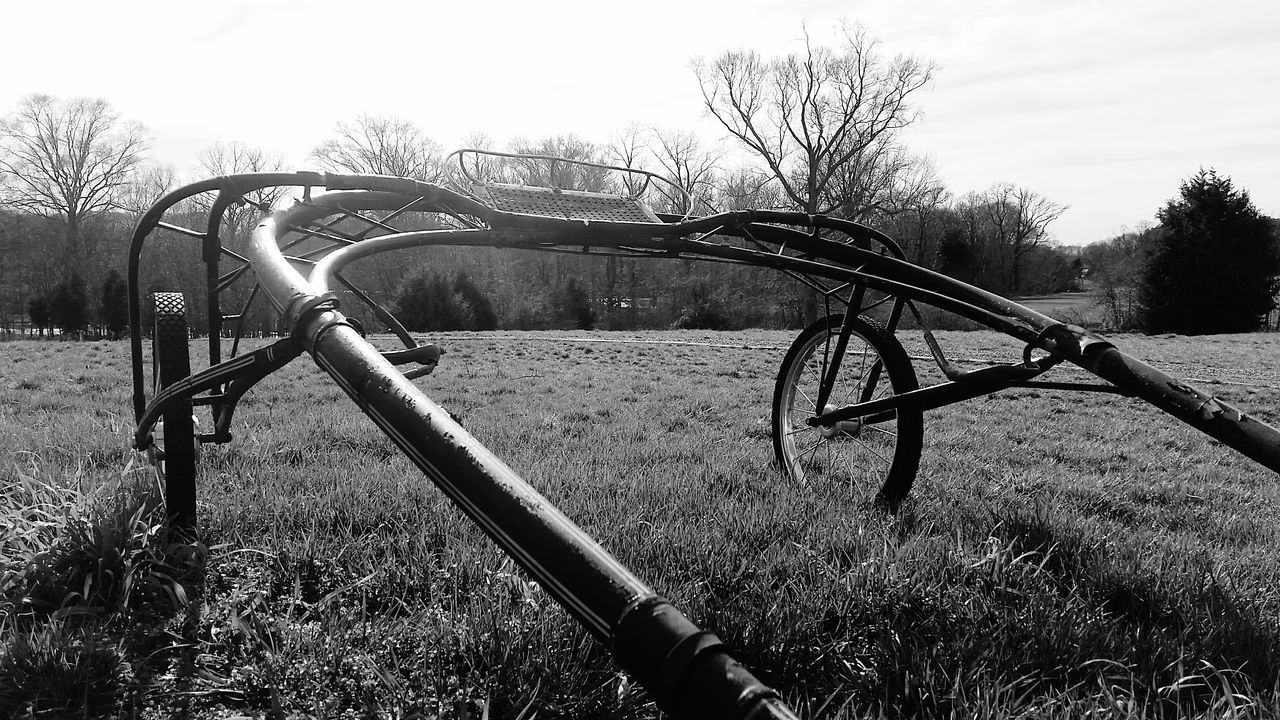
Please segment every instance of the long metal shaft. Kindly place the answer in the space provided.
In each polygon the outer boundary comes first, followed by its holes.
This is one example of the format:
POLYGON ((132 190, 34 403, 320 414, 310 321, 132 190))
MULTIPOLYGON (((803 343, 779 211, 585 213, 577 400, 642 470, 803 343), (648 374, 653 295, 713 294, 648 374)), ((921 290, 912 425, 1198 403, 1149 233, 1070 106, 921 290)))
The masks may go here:
POLYGON ((1107 345, 1086 353, 1078 363, 1094 373, 1229 446, 1274 471, 1280 472, 1280 431, 1265 422, 1244 413, 1227 403, 1122 352, 1114 347, 1107 345))
POLYGON ((681 718, 796 718, 776 694, 733 659, 718 638, 698 627, 620 563, 402 375, 337 312, 287 263, 279 251, 277 230, 313 210, 302 208, 265 219, 255 232, 250 255, 268 296, 281 308, 294 336, 358 406, 449 498, 597 639, 607 644, 620 664, 648 690, 660 707, 681 718))

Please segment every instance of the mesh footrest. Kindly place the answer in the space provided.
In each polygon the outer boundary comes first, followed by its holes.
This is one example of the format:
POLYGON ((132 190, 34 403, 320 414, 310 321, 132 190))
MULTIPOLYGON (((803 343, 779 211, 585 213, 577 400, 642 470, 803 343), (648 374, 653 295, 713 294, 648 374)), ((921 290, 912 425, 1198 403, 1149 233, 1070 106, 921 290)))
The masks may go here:
POLYGON ((661 222, 651 210, 638 200, 616 195, 497 183, 482 183, 474 187, 478 194, 496 209, 512 213, 577 220, 656 223, 661 222))

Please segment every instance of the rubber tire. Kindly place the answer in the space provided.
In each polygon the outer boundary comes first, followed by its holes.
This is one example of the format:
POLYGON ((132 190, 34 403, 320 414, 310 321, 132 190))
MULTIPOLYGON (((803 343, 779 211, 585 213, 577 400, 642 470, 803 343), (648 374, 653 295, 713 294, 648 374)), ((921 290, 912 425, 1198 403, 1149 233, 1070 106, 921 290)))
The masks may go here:
MULTIPOLYGON (((164 423, 163 447, 158 447, 156 467, 165 489, 165 498, 170 527, 188 531, 194 528, 196 516, 196 492, 195 488, 196 442, 192 404, 189 399, 175 404, 161 416, 164 423)), ((153 382, 157 392, 191 375, 189 341, 185 316, 185 301, 182 293, 154 292, 155 320, 153 342, 153 382)))
MULTIPOLYGON (((790 347, 781 366, 774 389, 772 409, 772 429, 775 454, 779 467, 795 482, 810 482, 817 478, 804 476, 799 465, 794 434, 788 435, 787 406, 795 400, 788 397, 791 384, 801 377, 804 363, 810 358, 825 352, 825 337, 837 338, 845 318, 837 313, 819 320, 803 330, 790 347)), ((878 489, 878 500, 894 509, 908 495, 918 471, 923 441, 923 411, 916 409, 899 409, 896 421, 897 437, 892 459, 878 489)), ((881 381, 887 376, 893 394, 900 394, 918 389, 918 381, 910 360, 900 342, 875 321, 860 316, 854 320, 849 347, 841 364, 840 377, 846 376, 850 354, 859 338, 883 361, 881 381)))

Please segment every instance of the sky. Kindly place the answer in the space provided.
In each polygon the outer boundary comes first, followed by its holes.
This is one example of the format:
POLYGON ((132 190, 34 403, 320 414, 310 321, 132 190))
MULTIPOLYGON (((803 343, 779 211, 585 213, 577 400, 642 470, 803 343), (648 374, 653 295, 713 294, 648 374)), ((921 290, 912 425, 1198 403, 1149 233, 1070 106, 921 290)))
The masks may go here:
POLYGON ((153 139, 152 159, 193 173, 199 152, 213 143, 238 141, 282 156, 288 169, 313 169, 307 153, 331 135, 337 123, 364 113, 412 120, 447 149, 462 146, 473 133, 484 132, 501 146, 516 136, 533 139, 572 132, 594 142, 607 142, 631 123, 698 132, 712 142, 722 136, 705 111, 692 63, 730 50, 754 49, 769 57, 801 50, 806 31, 816 44, 838 45, 842 27, 863 26, 888 54, 913 54, 938 66, 932 82, 916 99, 924 117, 903 136, 911 151, 930 158, 955 196, 1010 181, 1070 207, 1050 229, 1062 244, 1086 244, 1153 222, 1155 214, 1199 168, 1214 168, 1248 191, 1261 212, 1280 218, 1280 4, 1272 0, 699 0, 649 0, 644 3, 339 0, 225 0, 196 4, 174 0, 0 0, 0 23, 7 28, 0 49, 0 114, 9 114, 28 93, 105 98, 124 118, 144 123, 153 139))

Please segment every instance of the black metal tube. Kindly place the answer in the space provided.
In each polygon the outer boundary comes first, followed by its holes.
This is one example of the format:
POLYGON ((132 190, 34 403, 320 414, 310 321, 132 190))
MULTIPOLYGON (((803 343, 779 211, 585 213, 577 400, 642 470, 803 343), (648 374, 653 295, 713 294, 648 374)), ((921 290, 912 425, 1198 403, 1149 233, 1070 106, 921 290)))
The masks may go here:
POLYGON ((759 718, 795 718, 777 696, 732 659, 722 646, 661 598, 451 418, 360 336, 341 314, 325 305, 319 292, 285 261, 278 248, 278 231, 322 210, 301 206, 267 217, 255 231, 249 254, 268 297, 285 312, 286 324, 323 369, 382 431, 476 524, 594 636, 610 647, 626 669, 651 691, 662 709, 680 717, 759 718), (663 607, 662 612, 645 612, 639 608, 663 607))
POLYGON ((901 408, 909 408, 915 410, 930 410, 999 391, 1041 373, 1041 369, 1022 366, 1001 365, 984 368, 967 374, 965 379, 947 382, 875 400, 866 401, 833 409, 815 416, 806 422, 811 426, 832 425, 838 422, 861 418, 865 419, 901 408))
POLYGON ((1280 430, 1147 364, 1129 356, 1112 346, 1100 344, 1086 350, 1078 364, 1117 386, 1130 392, 1276 472, 1280 472, 1280 430))
POLYGON ((653 692, 660 707, 680 717, 699 718, 794 717, 775 694, 729 656, 717 640, 676 666, 671 664, 700 641, 715 637, 705 633, 667 603, 659 613, 637 613, 634 608, 662 603, 657 594, 593 540, 405 378, 334 311, 324 311, 302 319, 297 332, 318 363, 356 403, 449 498, 597 639, 611 647, 624 667, 653 692))
POLYGON ((328 310, 304 321, 298 332, 318 364, 445 494, 516 560, 599 639, 607 641, 612 636, 611 626, 631 602, 653 593, 490 452, 376 352, 336 313, 328 310))
POLYGON ((226 184, 224 184, 210 209, 202 249, 202 258, 206 268, 206 306, 208 337, 207 339, 209 364, 215 365, 221 362, 221 347, 222 313, 220 299, 221 287, 219 273, 219 264, 221 253, 221 222, 226 209, 242 195, 226 184))

